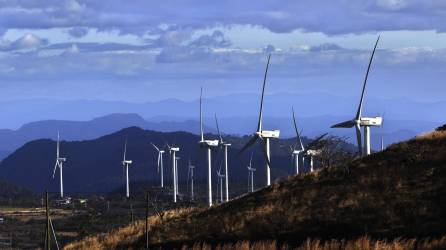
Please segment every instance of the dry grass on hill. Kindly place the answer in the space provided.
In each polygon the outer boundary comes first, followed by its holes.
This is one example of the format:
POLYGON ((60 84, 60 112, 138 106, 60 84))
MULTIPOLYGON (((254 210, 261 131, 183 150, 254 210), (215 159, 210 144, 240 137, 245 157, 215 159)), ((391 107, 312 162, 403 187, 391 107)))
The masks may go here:
MULTIPOLYGON (((153 216, 149 218, 150 229, 149 244, 153 247, 195 249, 273 249, 279 248, 308 250, 355 249, 446 249, 446 131, 439 130, 405 142, 392 145, 385 151, 354 161, 346 166, 324 169, 311 174, 300 174, 251 194, 211 208, 198 208, 169 211, 163 218, 153 216), (375 240, 387 238, 391 240, 375 240)), ((118 229, 105 235, 95 236, 67 245, 64 249, 142 249, 145 243, 144 230, 146 221, 139 221, 127 227, 118 229)))

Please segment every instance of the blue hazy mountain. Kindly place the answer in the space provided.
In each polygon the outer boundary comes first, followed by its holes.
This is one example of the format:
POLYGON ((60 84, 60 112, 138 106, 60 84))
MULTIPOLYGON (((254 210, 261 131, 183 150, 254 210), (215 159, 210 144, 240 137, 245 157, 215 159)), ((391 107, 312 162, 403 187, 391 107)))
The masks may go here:
MULTIPOLYGON (((47 120, 28 123, 16 130, 4 129, 0 130, 0 159, 3 159, 9 153, 13 151, 27 142, 42 138, 57 139, 57 130, 61 133, 62 139, 70 141, 83 140, 88 140, 112 133, 127 127, 136 126, 146 129, 164 132, 177 131, 185 131, 198 133, 199 129, 199 123, 192 120, 178 121, 150 122, 145 120, 137 114, 113 114, 86 121, 47 120)), ((212 129, 204 128, 208 131, 213 132, 212 129)))
MULTIPOLYGON (((33 100, 0 101, 0 116, 9 118, 2 120, 1 128, 16 129, 28 122, 46 120, 73 120, 77 121, 88 120, 114 113, 136 113, 148 120, 165 121, 198 119, 198 100, 185 101, 176 99, 169 99, 140 103, 117 101, 85 100, 66 100, 32 99, 33 100)), ((346 98, 328 94, 316 93, 310 94, 275 93, 265 97, 265 116, 289 118, 291 106, 295 106, 297 118, 324 117, 328 116, 351 118, 356 113, 359 98, 346 98)), ((364 106, 364 115, 373 116, 385 113, 386 117, 392 120, 424 122, 433 122, 440 126, 442 119, 440 115, 446 107, 446 102, 438 102, 424 103, 402 98, 398 99, 383 99, 367 97, 364 106)), ((258 112, 259 94, 233 94, 229 95, 204 99, 204 115, 212 118, 215 112, 222 118, 256 116, 258 112)), ((405 123, 409 126, 417 126, 417 124, 405 123)), ((400 127, 400 129, 407 129, 414 130, 408 127, 400 127)))

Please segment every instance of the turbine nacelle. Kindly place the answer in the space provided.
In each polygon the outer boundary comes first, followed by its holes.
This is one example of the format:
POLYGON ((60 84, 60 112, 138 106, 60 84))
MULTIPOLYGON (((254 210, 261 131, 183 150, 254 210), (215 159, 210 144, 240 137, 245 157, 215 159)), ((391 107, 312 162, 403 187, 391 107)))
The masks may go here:
POLYGON ((280 134, 280 130, 263 130, 259 132, 256 132, 256 136, 257 135, 261 138, 279 138, 280 134))
POLYGON ((200 143, 200 144, 205 146, 208 147, 217 147, 219 144, 219 140, 203 140, 198 142, 200 143))
POLYGON ((303 150, 294 150, 292 153, 292 154, 297 155, 298 155, 303 152, 305 151, 303 150))
POLYGON ((57 161, 61 162, 65 162, 66 160, 66 158, 59 158, 61 157, 57 158, 57 161))
POLYGON ((310 149, 306 151, 305 154, 307 156, 315 156, 320 155, 322 151, 320 150, 310 149))
POLYGON ((132 160, 126 160, 122 161, 122 164, 125 165, 132 164, 132 160))
POLYGON ((363 126, 381 126, 383 121, 382 117, 374 117, 370 118, 366 117, 361 117, 360 120, 360 125, 363 126))
POLYGON ((176 152, 180 151, 179 147, 170 147, 169 150, 172 151, 176 152))

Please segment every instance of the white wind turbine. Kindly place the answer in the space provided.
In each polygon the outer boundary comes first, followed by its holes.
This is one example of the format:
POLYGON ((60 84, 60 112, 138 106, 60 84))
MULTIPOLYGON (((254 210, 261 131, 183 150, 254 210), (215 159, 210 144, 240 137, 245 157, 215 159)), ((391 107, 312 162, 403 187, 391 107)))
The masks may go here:
POLYGON ((252 167, 252 153, 249 161, 249 165, 247 166, 248 172, 248 192, 253 192, 254 190, 254 173, 256 170, 256 169, 252 167))
POLYGON ((370 155, 370 126, 380 126, 382 123, 382 117, 376 117, 370 118, 366 117, 362 117, 362 112, 363 100, 365 92, 366 85, 369 73, 373 59, 380 37, 378 36, 377 40, 370 58, 367 70, 363 84, 362 92, 359 104, 356 115, 352 120, 347 121, 331 126, 331 128, 350 128, 355 127, 357 139, 358 148, 358 152, 360 156, 366 155, 370 155), (364 127, 364 146, 362 145, 361 136, 361 127, 364 127))
POLYGON ((155 145, 152 142, 151 145, 155 148, 158 153, 157 164, 157 170, 160 174, 161 178, 161 182, 160 184, 162 189, 164 186, 164 178, 163 171, 164 169, 163 164, 164 160, 163 159, 163 155, 165 152, 165 151, 160 149, 155 145))
POLYGON ((300 154, 305 151, 298 129, 295 117, 294 109, 292 106, 292 110, 293 122, 296 135, 297 142, 292 149, 292 154, 294 158, 295 168, 295 173, 296 175, 299 174, 299 168, 300 154), (296 144, 297 144, 297 148, 296 145, 296 144))
POLYGON ((167 144, 167 147, 172 160, 172 168, 173 186, 174 190, 173 195, 173 199, 176 204, 177 200, 177 193, 178 195, 177 186, 177 175, 176 170, 177 172, 176 163, 177 163, 176 156, 176 152, 179 152, 179 147, 171 147, 171 146, 167 144))
POLYGON ((207 150, 208 175, 208 202, 209 206, 212 206, 212 162, 211 160, 212 148, 218 147, 219 141, 217 140, 205 140, 204 137, 203 127, 202 108, 202 89, 201 87, 200 98, 200 141, 198 142, 201 147, 205 147, 207 150))
POLYGON ((225 200, 228 201, 229 201, 229 187, 228 168, 228 149, 231 145, 231 144, 224 141, 223 142, 223 138, 220 132, 218 122, 217 116, 215 113, 215 118, 217 130, 219 135, 220 141, 219 143, 224 147, 224 158, 225 174, 224 172, 225 180, 225 200))
MULTIPOLYGON (((220 167, 218 171, 217 172, 218 181, 217 190, 217 195, 218 193, 218 189, 220 189, 220 195, 219 193, 220 198, 220 202, 223 203, 224 198, 223 189, 223 181, 225 177, 225 173, 224 175, 221 170, 221 164, 220 167)), ((218 200, 218 195, 217 198, 218 200)))
POLYGON ((328 134, 326 133, 324 134, 323 134, 313 140, 305 147, 303 147, 304 151, 303 152, 303 164, 305 161, 305 157, 309 158, 310 162, 309 161, 310 167, 310 172, 313 172, 314 170, 314 157, 320 155, 321 153, 321 151, 320 146, 321 148, 320 141, 328 134))
POLYGON ((271 184, 270 167, 271 166, 270 161, 270 138, 279 138, 280 132, 279 130, 263 130, 262 124, 263 112, 263 103, 266 80, 271 55, 269 55, 266 67, 263 84, 262 91, 260 106, 259 117, 256 131, 251 138, 244 147, 240 150, 240 154, 255 143, 259 138, 263 142, 262 149, 266 162, 266 173, 267 183, 268 187, 271 184))
POLYGON ((132 162, 131 160, 127 160, 126 158, 127 140, 125 140, 125 142, 123 158, 122 164, 125 169, 126 185, 126 197, 129 198, 129 175, 128 173, 129 165, 133 163, 132 162))
POLYGON ((59 133, 58 131, 57 140, 56 159, 56 161, 53 172, 53 178, 54 180, 56 169, 57 168, 59 168, 60 178, 60 197, 62 198, 64 197, 63 184, 63 162, 67 161, 66 160, 66 158, 64 158, 60 157, 60 138, 59 133))
POLYGON ((189 178, 191 182, 191 191, 190 189, 191 199, 193 202, 194 198, 194 170, 195 166, 191 164, 190 160, 189 159, 188 169, 188 173, 187 186, 189 186, 189 178))

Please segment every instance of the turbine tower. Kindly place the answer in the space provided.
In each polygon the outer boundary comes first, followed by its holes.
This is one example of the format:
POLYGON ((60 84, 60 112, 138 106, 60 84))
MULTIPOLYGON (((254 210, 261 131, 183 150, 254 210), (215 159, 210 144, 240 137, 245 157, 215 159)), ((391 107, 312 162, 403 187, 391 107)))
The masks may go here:
POLYGON ((218 118, 217 120, 217 116, 215 113, 215 118, 217 130, 219 135, 220 142, 218 143, 223 146, 224 150, 224 158, 225 174, 224 172, 225 180, 225 200, 226 202, 229 201, 229 187, 228 168, 228 147, 232 146, 231 145, 231 144, 224 141, 219 129, 218 118))
POLYGON ((292 106, 292 109, 293 123, 296 135, 297 142, 293 147, 292 150, 292 156, 294 157, 295 169, 295 173, 296 175, 299 174, 299 168, 300 154, 305 151, 298 129, 296 121, 295 116, 294 108, 292 106))
MULTIPOLYGON (((188 176, 187 183, 188 181, 189 182, 189 179, 191 180, 191 188, 190 192, 192 202, 194 199, 194 170, 195 166, 192 165, 189 159, 188 168, 188 176)), ((189 184, 188 182, 187 184, 188 187, 189 185, 189 184)))
POLYGON ((173 186, 174 190, 173 195, 173 200, 176 204, 177 200, 177 196, 178 192, 177 187, 177 175, 176 170, 177 172, 176 163, 177 163, 176 156, 176 152, 179 152, 179 147, 171 147, 171 146, 167 144, 168 149, 172 159, 172 168, 173 186))
POLYGON ((129 180, 128 169, 130 164, 132 164, 132 162, 131 160, 127 160, 126 158, 127 140, 125 140, 125 142, 123 158, 122 164, 125 169, 126 187, 126 197, 129 198, 129 180))
POLYGON ((383 118, 381 126, 381 151, 384 151, 385 148, 384 143, 384 115, 383 113, 382 118, 383 118))
POLYGON ((370 118, 366 117, 362 117, 362 108, 366 85, 369 73, 373 59, 380 37, 378 36, 372 53, 369 62, 365 77, 364 79, 362 91, 360 100, 356 115, 352 120, 347 121, 333 125, 331 128, 350 128, 355 127, 357 139, 358 148, 358 152, 360 156, 366 155, 370 155, 370 126, 381 126, 382 122, 382 117, 376 117, 370 118), (364 145, 362 145, 361 136, 361 127, 365 128, 364 129, 364 145))
POLYGON ((160 150, 157 146, 152 143, 151 144, 155 149, 158 153, 157 164, 157 169, 158 173, 160 173, 161 180, 160 183, 161 188, 165 187, 164 186, 164 181, 163 168, 164 170, 163 163, 163 155, 165 152, 164 150, 160 150))
POLYGON ((218 147, 219 141, 217 140, 205 140, 204 135, 203 128, 202 107, 202 89, 201 87, 200 98, 200 141, 198 142, 200 146, 206 148, 207 150, 208 175, 208 205, 212 207, 212 168, 211 153, 212 153, 211 149, 217 147, 218 147))
POLYGON ((54 180, 56 169, 57 168, 59 168, 60 178, 60 197, 62 198, 64 197, 63 184, 63 164, 66 160, 66 158, 64 158, 60 157, 60 138, 59 133, 58 131, 57 140, 56 157, 56 161, 53 172, 53 178, 54 180))
POLYGON ((280 132, 279 130, 263 130, 262 124, 263 114, 263 103, 265 87, 269 64, 271 55, 269 55, 264 76, 262 91, 261 98, 259 116, 257 127, 257 131, 253 135, 244 147, 240 151, 239 155, 255 143, 259 138, 263 142, 262 149, 265 158, 266 164, 266 170, 267 186, 271 185, 271 181, 270 166, 271 168, 270 159, 270 138, 279 138, 280 132))
POLYGON ((217 172, 218 182, 217 193, 218 195, 218 189, 220 189, 220 201, 222 204, 224 200, 223 187, 223 181, 225 177, 226 176, 222 173, 221 168, 221 164, 220 167, 218 171, 217 172))
POLYGON ((175 174, 176 184, 177 196, 179 193, 179 185, 178 170, 178 162, 181 158, 179 157, 175 157, 175 174))
POLYGON ((253 192, 254 190, 254 173, 256 170, 256 169, 252 167, 252 153, 251 155, 249 165, 247 166, 248 172, 248 192, 253 192))

